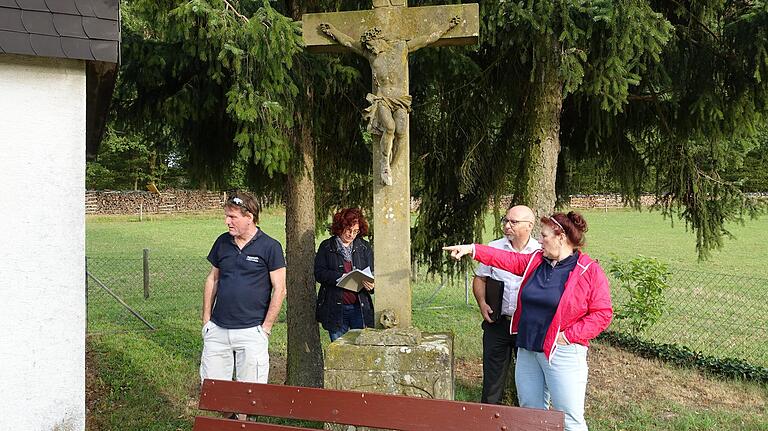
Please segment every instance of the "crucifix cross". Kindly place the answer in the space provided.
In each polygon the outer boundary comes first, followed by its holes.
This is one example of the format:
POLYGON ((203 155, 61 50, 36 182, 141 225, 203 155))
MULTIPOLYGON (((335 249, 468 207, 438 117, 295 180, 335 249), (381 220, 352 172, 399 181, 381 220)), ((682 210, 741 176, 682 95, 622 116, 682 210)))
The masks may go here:
POLYGON ((367 59, 371 67, 373 87, 367 98, 369 105, 362 114, 368 122, 368 129, 374 136, 373 171, 378 173, 374 182, 374 222, 376 237, 374 252, 376 287, 376 321, 384 309, 393 309, 400 326, 411 327, 410 248, 409 114, 411 108, 408 74, 408 54, 427 46, 464 45, 477 43, 479 33, 479 4, 461 4, 437 6, 407 7, 406 0, 373 0, 373 10, 307 14, 302 17, 303 34, 307 49, 313 52, 353 52, 367 59))

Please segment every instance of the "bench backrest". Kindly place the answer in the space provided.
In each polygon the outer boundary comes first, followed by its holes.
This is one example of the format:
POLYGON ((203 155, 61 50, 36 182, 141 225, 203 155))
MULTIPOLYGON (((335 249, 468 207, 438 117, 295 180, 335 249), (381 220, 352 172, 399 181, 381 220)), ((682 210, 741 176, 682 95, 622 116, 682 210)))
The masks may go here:
MULTIPOLYGON (((442 431, 524 431, 563 431, 564 416, 563 412, 474 403, 359 392, 265 384, 247 383, 206 379, 202 386, 199 408, 204 410, 242 413, 252 415, 278 417, 407 431, 430 431, 438 429, 442 431)), ((212 418, 197 417, 195 423, 194 431, 219 430, 273 430, 302 429, 281 426, 212 418)))

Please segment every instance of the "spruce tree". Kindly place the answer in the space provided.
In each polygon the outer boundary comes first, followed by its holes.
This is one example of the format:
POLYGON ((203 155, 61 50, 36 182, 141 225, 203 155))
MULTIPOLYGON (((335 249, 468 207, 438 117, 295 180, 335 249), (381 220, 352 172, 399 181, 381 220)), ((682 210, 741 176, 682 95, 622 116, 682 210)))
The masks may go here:
MULTIPOLYGON (((322 356, 317 325, 314 320, 315 290, 312 267, 315 242, 314 158, 317 146, 329 148, 328 142, 337 142, 338 137, 322 133, 335 113, 322 103, 315 103, 315 93, 330 97, 344 91, 358 73, 335 59, 324 59, 306 54, 301 44, 300 24, 295 20, 308 6, 310 2, 287 1, 272 4, 266 1, 233 1, 221 0, 163 1, 136 0, 125 3, 123 64, 116 100, 121 125, 126 132, 174 140, 188 161, 188 171, 195 184, 215 189, 245 187, 260 195, 286 203, 286 250, 288 262, 288 383, 309 386, 322 386, 322 356)), ((347 104, 338 108, 340 114, 355 108, 347 104)), ((353 141, 360 135, 346 133, 353 141)))
POLYGON ((567 166, 588 158, 604 165, 610 181, 616 181, 625 197, 636 198, 647 184, 658 197, 665 214, 682 217, 697 237, 697 249, 702 257, 722 244, 726 223, 756 209, 755 204, 744 197, 737 185, 721 179, 728 162, 739 155, 766 111, 766 2, 655 2, 634 0, 581 2, 562 1, 488 2, 481 3, 481 44, 478 49, 416 55, 413 71, 424 75, 411 79, 414 100, 427 100, 428 106, 416 105, 412 121, 414 156, 424 168, 413 195, 421 197, 421 209, 413 237, 418 257, 428 262, 432 270, 452 270, 438 250, 441 244, 479 240, 480 226, 467 220, 477 220, 495 196, 512 193, 513 202, 529 204, 541 215, 554 211, 558 191, 567 191, 567 166))

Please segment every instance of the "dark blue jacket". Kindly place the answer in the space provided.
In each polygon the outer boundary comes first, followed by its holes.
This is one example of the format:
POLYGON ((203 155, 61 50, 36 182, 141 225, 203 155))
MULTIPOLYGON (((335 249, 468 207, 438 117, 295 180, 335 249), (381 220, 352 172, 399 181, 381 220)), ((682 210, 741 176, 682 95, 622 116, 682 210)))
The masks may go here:
MULTIPOLYGON (((334 235, 321 243, 315 256, 314 273, 316 282, 320 283, 320 288, 318 294, 316 312, 316 320, 321 323, 324 329, 331 331, 339 329, 343 323, 342 289, 336 286, 336 280, 344 274, 344 261, 334 235)), ((352 242, 352 257, 353 269, 364 269, 369 266, 373 272, 373 255, 370 243, 358 237, 352 242)), ((374 327, 374 314, 373 303, 370 293, 364 289, 359 292, 358 297, 361 305, 365 327, 374 327)))

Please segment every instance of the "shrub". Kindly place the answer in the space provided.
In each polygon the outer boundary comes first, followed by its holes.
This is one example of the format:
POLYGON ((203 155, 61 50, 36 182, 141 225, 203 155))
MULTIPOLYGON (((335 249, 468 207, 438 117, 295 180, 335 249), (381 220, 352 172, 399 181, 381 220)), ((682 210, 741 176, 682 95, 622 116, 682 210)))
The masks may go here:
POLYGON ((615 260, 609 264, 608 270, 620 283, 622 288, 629 294, 629 299, 615 312, 615 318, 621 320, 628 320, 629 328, 632 335, 638 335, 658 321, 663 314, 665 303, 664 292, 669 286, 668 281, 670 274, 668 265, 653 258, 639 256, 624 262, 615 260))

